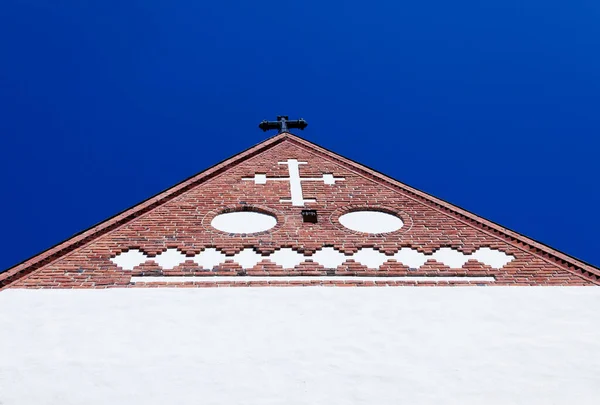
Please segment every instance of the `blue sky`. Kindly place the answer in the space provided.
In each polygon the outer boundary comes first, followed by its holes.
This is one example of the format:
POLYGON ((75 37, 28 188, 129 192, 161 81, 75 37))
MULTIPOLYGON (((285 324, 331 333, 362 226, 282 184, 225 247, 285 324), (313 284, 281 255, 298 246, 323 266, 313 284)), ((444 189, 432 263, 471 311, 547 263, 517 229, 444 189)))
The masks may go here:
POLYGON ((299 135, 336 152, 595 265, 600 265, 600 252, 596 231, 600 226, 600 201, 598 153, 600 122, 600 6, 597 1, 544 1, 522 0, 386 2, 330 1, 101 1, 4 0, 0 17, 0 166, 2 220, 0 271, 268 137, 256 127, 259 121, 283 114, 308 119, 309 127, 299 135))

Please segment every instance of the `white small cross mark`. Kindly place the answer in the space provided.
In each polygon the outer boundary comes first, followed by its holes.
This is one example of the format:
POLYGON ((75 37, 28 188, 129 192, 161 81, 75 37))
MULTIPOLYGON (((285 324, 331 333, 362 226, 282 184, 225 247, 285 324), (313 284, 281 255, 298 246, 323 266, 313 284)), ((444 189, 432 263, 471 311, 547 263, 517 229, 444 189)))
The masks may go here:
POLYGON ((342 181, 346 179, 339 177, 334 177, 334 174, 326 173, 320 178, 304 178, 300 177, 299 166, 308 163, 306 162, 300 162, 296 159, 288 159, 286 162, 277 162, 279 164, 288 166, 289 177, 268 177, 263 173, 257 173, 252 177, 241 178, 244 180, 253 180, 257 184, 265 184, 269 181, 289 181, 291 199, 280 199, 280 202, 291 202, 293 206, 304 206, 305 203, 313 202, 317 199, 305 199, 303 196, 301 181, 322 181, 328 185, 334 185, 336 181, 342 181))

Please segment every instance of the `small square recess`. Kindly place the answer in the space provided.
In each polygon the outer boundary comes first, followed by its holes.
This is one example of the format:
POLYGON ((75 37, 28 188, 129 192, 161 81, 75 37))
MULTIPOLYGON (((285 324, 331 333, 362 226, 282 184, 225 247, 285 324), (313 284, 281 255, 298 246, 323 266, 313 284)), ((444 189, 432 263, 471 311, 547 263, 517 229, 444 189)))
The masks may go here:
POLYGON ((303 218, 303 222, 312 223, 317 223, 318 218, 316 210, 303 210, 302 209, 301 214, 303 218))

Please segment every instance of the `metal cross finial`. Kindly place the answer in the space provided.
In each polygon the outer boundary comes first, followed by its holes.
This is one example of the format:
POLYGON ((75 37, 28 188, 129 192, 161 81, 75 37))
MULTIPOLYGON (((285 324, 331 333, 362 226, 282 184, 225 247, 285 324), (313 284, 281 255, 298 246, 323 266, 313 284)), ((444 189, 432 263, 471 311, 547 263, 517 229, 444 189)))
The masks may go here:
POLYGON ((259 124, 259 128, 265 131, 273 129, 278 129, 278 133, 288 132, 288 129, 297 128, 302 130, 308 125, 306 121, 301 118, 298 120, 289 120, 287 116, 277 116, 277 121, 270 121, 264 120, 259 124))

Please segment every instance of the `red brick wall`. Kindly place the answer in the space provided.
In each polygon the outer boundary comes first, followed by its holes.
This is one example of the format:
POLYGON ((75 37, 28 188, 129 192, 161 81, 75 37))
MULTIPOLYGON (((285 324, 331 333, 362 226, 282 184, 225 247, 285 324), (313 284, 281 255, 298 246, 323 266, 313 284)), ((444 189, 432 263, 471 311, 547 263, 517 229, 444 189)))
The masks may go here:
MULTIPOLYGON (((336 269, 337 275, 494 275, 497 285, 590 285, 598 283, 595 278, 583 275, 549 256, 538 253, 529 246, 498 234, 416 197, 389 183, 375 179, 365 171, 292 140, 285 139, 265 151, 249 158, 163 204, 71 251, 61 258, 43 266, 11 285, 17 288, 75 288, 146 287, 144 283, 130 284, 130 276, 146 274, 181 275, 236 275, 243 269, 237 264, 227 263, 212 271, 203 270, 191 261, 170 270, 163 270, 155 263, 149 262, 130 271, 123 271, 109 260, 119 253, 136 247, 152 257, 169 248, 176 248, 189 255, 197 254, 207 247, 215 247, 230 256, 249 246, 266 255, 285 246, 302 252, 311 253, 324 246, 332 246, 343 252, 351 253, 362 247, 373 247, 390 255, 402 247, 410 247, 429 254, 442 247, 451 247, 468 254, 480 247, 490 247, 514 256, 514 260, 499 271, 475 261, 469 261, 460 269, 452 269, 432 260, 415 272, 398 263, 388 262, 376 272, 357 263, 347 262, 336 269), (309 163, 300 167, 302 177, 321 177, 323 173, 330 173, 346 179, 333 185, 326 185, 321 182, 302 182, 304 198, 317 198, 305 208, 317 209, 319 220, 317 224, 303 223, 300 212, 303 207, 295 207, 290 203, 279 203, 280 198, 289 198, 289 183, 284 181, 257 185, 252 181, 242 181, 241 177, 252 177, 257 171, 268 176, 287 176, 287 166, 276 163, 292 158, 309 163), (277 217, 278 225, 270 231, 250 236, 229 235, 210 227, 211 219, 226 208, 254 207, 270 212, 277 217), (350 231, 339 225, 336 218, 343 212, 356 207, 380 208, 397 212, 406 225, 398 231, 382 235, 367 235, 350 231)), ((249 275, 282 274, 326 274, 325 269, 313 263, 303 263, 290 272, 265 260, 245 273, 249 275)), ((178 286, 246 285, 249 283, 186 283, 178 286)), ((379 283, 357 282, 343 285, 418 284, 407 282, 383 282, 379 283)), ((270 285, 293 285, 306 283, 273 281, 270 285)), ((253 282, 257 285, 264 285, 268 282, 253 282)), ((327 285, 339 282, 319 282, 327 285)))

